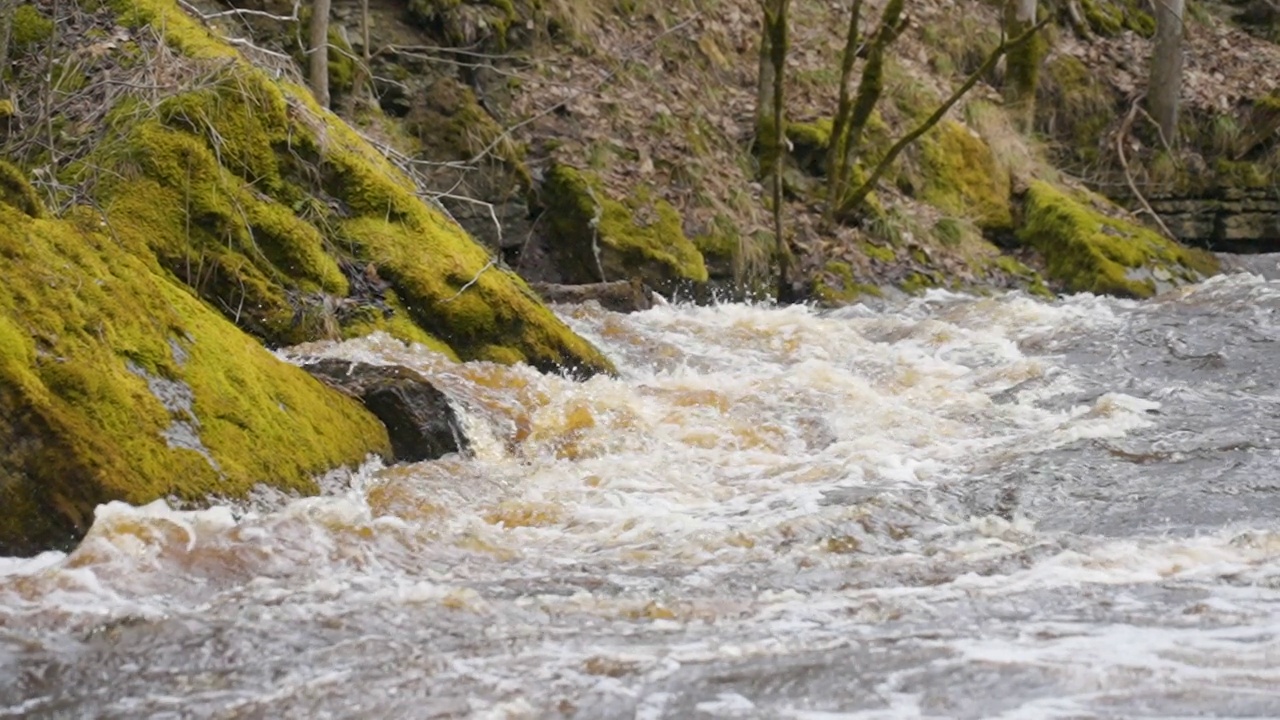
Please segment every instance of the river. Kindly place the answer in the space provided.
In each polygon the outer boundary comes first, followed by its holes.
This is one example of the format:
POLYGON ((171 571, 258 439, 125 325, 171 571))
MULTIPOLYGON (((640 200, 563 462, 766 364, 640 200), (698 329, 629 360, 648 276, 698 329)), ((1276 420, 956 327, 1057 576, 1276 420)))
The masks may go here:
MULTIPOLYGON (((935 292, 923 298, 824 312, 802 307, 666 306, 632 316, 561 307, 565 319, 616 359, 622 376, 575 383, 522 368, 461 364, 378 337, 305 348, 297 352, 419 367, 446 389, 464 417, 475 455, 387 469, 376 463, 325 478, 325 495, 301 500, 269 493, 203 510, 107 504, 76 551, 0 560, 0 718, 1131 718, 1280 717, 1280 280, 1241 272, 1140 302, 1077 295, 1050 303, 1018 295, 978 298, 935 292)), ((1254 272, 1280 277, 1275 256, 1250 260, 1254 272)))

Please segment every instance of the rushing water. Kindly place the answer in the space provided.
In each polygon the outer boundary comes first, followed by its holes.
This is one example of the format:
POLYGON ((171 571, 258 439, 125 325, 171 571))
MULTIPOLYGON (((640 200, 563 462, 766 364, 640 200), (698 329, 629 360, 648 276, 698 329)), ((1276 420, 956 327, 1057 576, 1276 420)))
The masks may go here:
MULTIPOLYGON (((291 499, 264 493, 251 503, 199 511, 104 505, 86 541, 72 554, 0 560, 0 717, 394 718, 1059 718, 1280 717, 1280 281, 1239 273, 1142 303, 1081 296, 1050 304, 1015 295, 982 299, 940 294, 879 308, 662 307, 631 317, 564 307, 566 319, 618 361, 622 376, 578 384, 519 368, 453 363, 382 337, 306 349, 308 353, 419 367, 438 381, 463 411, 476 456, 335 476, 323 498, 291 499)), ((1255 261, 1254 271, 1276 275, 1273 258, 1255 261)))

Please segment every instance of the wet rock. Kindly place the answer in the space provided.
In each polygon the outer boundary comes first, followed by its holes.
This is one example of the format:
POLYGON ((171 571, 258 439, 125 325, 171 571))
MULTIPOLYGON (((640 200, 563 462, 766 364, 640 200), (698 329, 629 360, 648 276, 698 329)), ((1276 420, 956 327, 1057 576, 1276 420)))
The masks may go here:
POLYGON ((622 280, 618 281, 578 285, 567 285, 547 283, 535 283, 530 286, 546 303, 579 304, 594 300, 607 310, 623 313, 630 313, 649 309, 653 307, 653 292, 639 280, 622 280))
POLYGON ((457 417, 446 396, 418 372, 402 366, 388 366, 326 358, 304 364, 303 368, 328 385, 358 399, 386 426, 391 441, 395 462, 415 462, 439 458, 450 453, 465 452, 469 446, 457 417))

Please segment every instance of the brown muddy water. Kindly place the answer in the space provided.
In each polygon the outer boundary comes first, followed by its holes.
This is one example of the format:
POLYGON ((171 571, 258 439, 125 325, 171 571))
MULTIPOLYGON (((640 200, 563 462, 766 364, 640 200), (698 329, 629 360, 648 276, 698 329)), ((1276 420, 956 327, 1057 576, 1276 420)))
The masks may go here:
MULTIPOLYGON (((0 718, 1087 718, 1280 717, 1280 281, 1242 272, 1142 302, 1079 296, 1047 303, 1016 295, 980 299, 948 294, 831 312, 759 306, 663 307, 629 317, 583 308, 560 308, 571 324, 617 359, 622 376, 575 383, 522 368, 461 364, 378 337, 293 352, 418 367, 440 383, 463 413, 475 454, 403 467, 368 466, 327 478, 325 496, 301 499, 262 493, 251 501, 192 512, 164 504, 102 506, 89 536, 75 552, 0 560, 0 718)), ((1255 272, 1278 276, 1275 257, 1251 260, 1255 272)))

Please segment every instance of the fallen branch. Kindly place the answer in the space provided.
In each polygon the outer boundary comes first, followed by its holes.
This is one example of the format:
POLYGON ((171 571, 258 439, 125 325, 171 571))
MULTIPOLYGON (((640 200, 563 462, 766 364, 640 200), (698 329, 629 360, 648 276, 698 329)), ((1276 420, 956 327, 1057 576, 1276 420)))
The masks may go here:
POLYGON ((295 0, 291 15, 287 16, 270 13, 265 11, 241 8, 234 8, 224 11, 209 13, 204 13, 185 0, 179 0, 179 4, 191 14, 206 21, 229 16, 244 17, 248 16, 265 18, 271 20, 283 22, 297 22, 300 18, 300 0, 295 0))
POLYGON ((451 297, 443 301, 444 305, 452 302, 458 298, 464 292, 479 281, 480 277, 489 269, 496 265, 496 260, 490 259, 476 274, 472 279, 465 284, 451 297))

